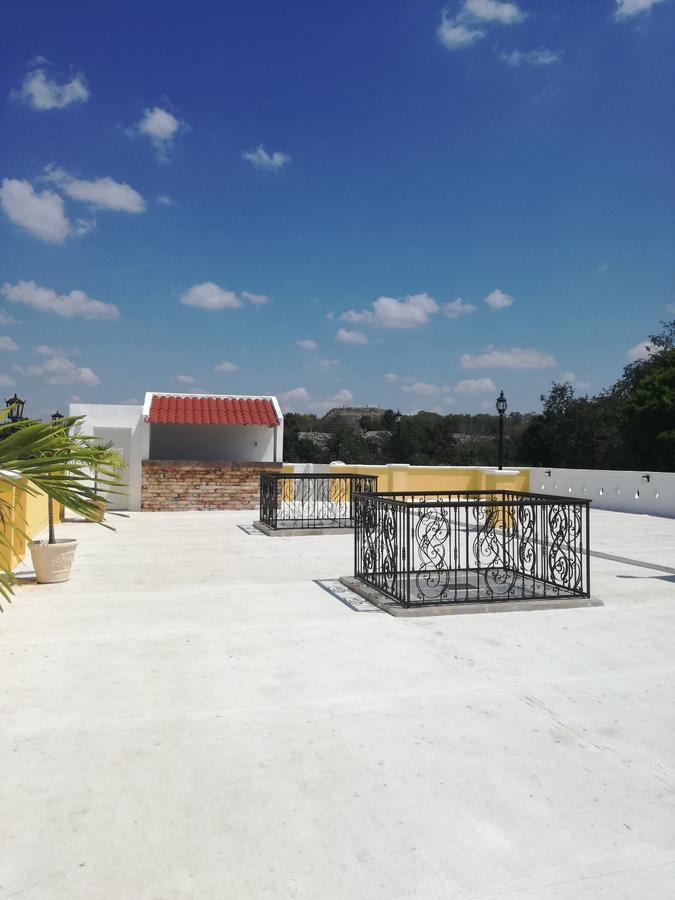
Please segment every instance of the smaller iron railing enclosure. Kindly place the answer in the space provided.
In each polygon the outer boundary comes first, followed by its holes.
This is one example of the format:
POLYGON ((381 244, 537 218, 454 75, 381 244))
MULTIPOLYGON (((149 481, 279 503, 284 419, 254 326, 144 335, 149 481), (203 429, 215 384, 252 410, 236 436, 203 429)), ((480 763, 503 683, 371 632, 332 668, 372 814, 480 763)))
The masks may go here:
POLYGON ((273 473, 263 473, 260 477, 260 522, 273 529, 297 529, 354 528, 354 511, 353 500, 356 494, 368 495, 377 489, 377 476, 358 475, 273 473))
POLYGON ((511 491, 361 494, 355 497, 355 577, 405 606, 492 601, 491 602, 590 596, 590 504, 588 500, 511 491))

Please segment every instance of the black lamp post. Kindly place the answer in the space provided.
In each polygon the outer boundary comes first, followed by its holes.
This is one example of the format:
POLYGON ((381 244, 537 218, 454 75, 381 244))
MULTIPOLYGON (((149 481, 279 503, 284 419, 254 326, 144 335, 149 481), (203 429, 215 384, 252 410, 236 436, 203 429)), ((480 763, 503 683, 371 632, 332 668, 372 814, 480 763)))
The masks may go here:
POLYGON ((62 413, 57 410, 56 412, 51 415, 51 419, 55 422, 63 418, 64 417, 62 413))
POLYGON ((507 402, 502 389, 496 403, 496 407, 499 417, 498 451, 498 466, 499 470, 502 470, 503 454, 503 427, 504 417, 507 407, 507 402))
POLYGON ((394 420, 396 424, 396 449, 398 458, 397 462, 401 463, 401 427, 402 415, 398 409, 394 417, 394 420))
POLYGON ((19 398, 16 393, 12 398, 5 400, 6 407, 12 407, 9 411, 7 417, 10 423, 14 424, 22 420, 25 403, 25 401, 19 398))

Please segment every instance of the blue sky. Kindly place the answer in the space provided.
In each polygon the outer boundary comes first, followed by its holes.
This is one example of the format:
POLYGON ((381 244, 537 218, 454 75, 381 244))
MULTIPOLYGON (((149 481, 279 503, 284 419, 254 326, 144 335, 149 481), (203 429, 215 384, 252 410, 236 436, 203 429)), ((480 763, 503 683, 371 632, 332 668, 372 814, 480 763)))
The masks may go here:
POLYGON ((562 375, 593 393, 614 381, 639 343, 673 313, 673 60, 675 4, 672 0, 461 0, 443 5, 425 0, 256 3, 67 3, 67 10, 28 0, 9 0, 2 15, 0 201, 0 386, 28 398, 27 412, 44 416, 74 398, 95 402, 141 401, 145 389, 278 394, 288 409, 320 412, 337 403, 374 403, 403 410, 482 411, 503 387, 511 409, 538 410, 540 394, 562 375))

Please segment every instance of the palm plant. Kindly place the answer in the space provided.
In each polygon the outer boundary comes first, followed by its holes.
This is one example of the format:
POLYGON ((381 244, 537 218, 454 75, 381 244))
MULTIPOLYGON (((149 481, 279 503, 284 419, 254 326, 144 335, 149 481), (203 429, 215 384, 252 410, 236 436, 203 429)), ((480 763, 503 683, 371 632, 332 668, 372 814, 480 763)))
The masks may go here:
MULTIPOLYGON (((100 454, 94 466, 94 486, 98 494, 99 478, 108 479, 115 478, 121 487, 120 477, 127 465, 126 460, 122 452, 113 447, 112 442, 100 446, 100 454)), ((106 498, 97 500, 97 514, 92 521, 100 523, 103 518, 107 504, 106 498)), ((111 491, 111 493, 120 493, 117 491, 111 491)))
MULTIPOLYGON (((49 543, 55 543, 52 501, 59 503, 87 519, 96 519, 103 491, 115 490, 120 483, 110 445, 101 445, 95 438, 74 432, 82 425, 83 417, 66 416, 56 421, 44 422, 28 419, 17 422, 0 424, 0 487, 14 487, 15 491, 35 495, 41 490, 49 497, 49 543), (91 471, 97 472, 97 479, 92 481, 91 471)), ((14 580, 11 569, 12 536, 0 529, 0 594, 9 600, 14 580)), ((0 493, 0 523, 7 523, 13 514, 12 502, 0 493)), ((0 412, 0 419, 5 419, 9 411, 9 406, 0 412)))

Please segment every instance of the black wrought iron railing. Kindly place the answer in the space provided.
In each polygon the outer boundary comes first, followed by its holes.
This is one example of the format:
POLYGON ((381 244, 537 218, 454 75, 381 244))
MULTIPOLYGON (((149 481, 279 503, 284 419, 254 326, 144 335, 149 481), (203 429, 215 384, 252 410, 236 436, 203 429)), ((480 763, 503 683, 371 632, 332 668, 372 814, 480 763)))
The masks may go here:
POLYGON ((407 607, 418 605, 590 596, 590 504, 588 500, 511 491, 360 494, 354 498, 355 520, 355 577, 407 607))
POLYGON ((377 489, 377 476, 347 474, 341 475, 331 474, 263 473, 260 477, 260 522, 272 529, 352 528, 354 524, 354 498, 357 494, 368 495, 377 489))

